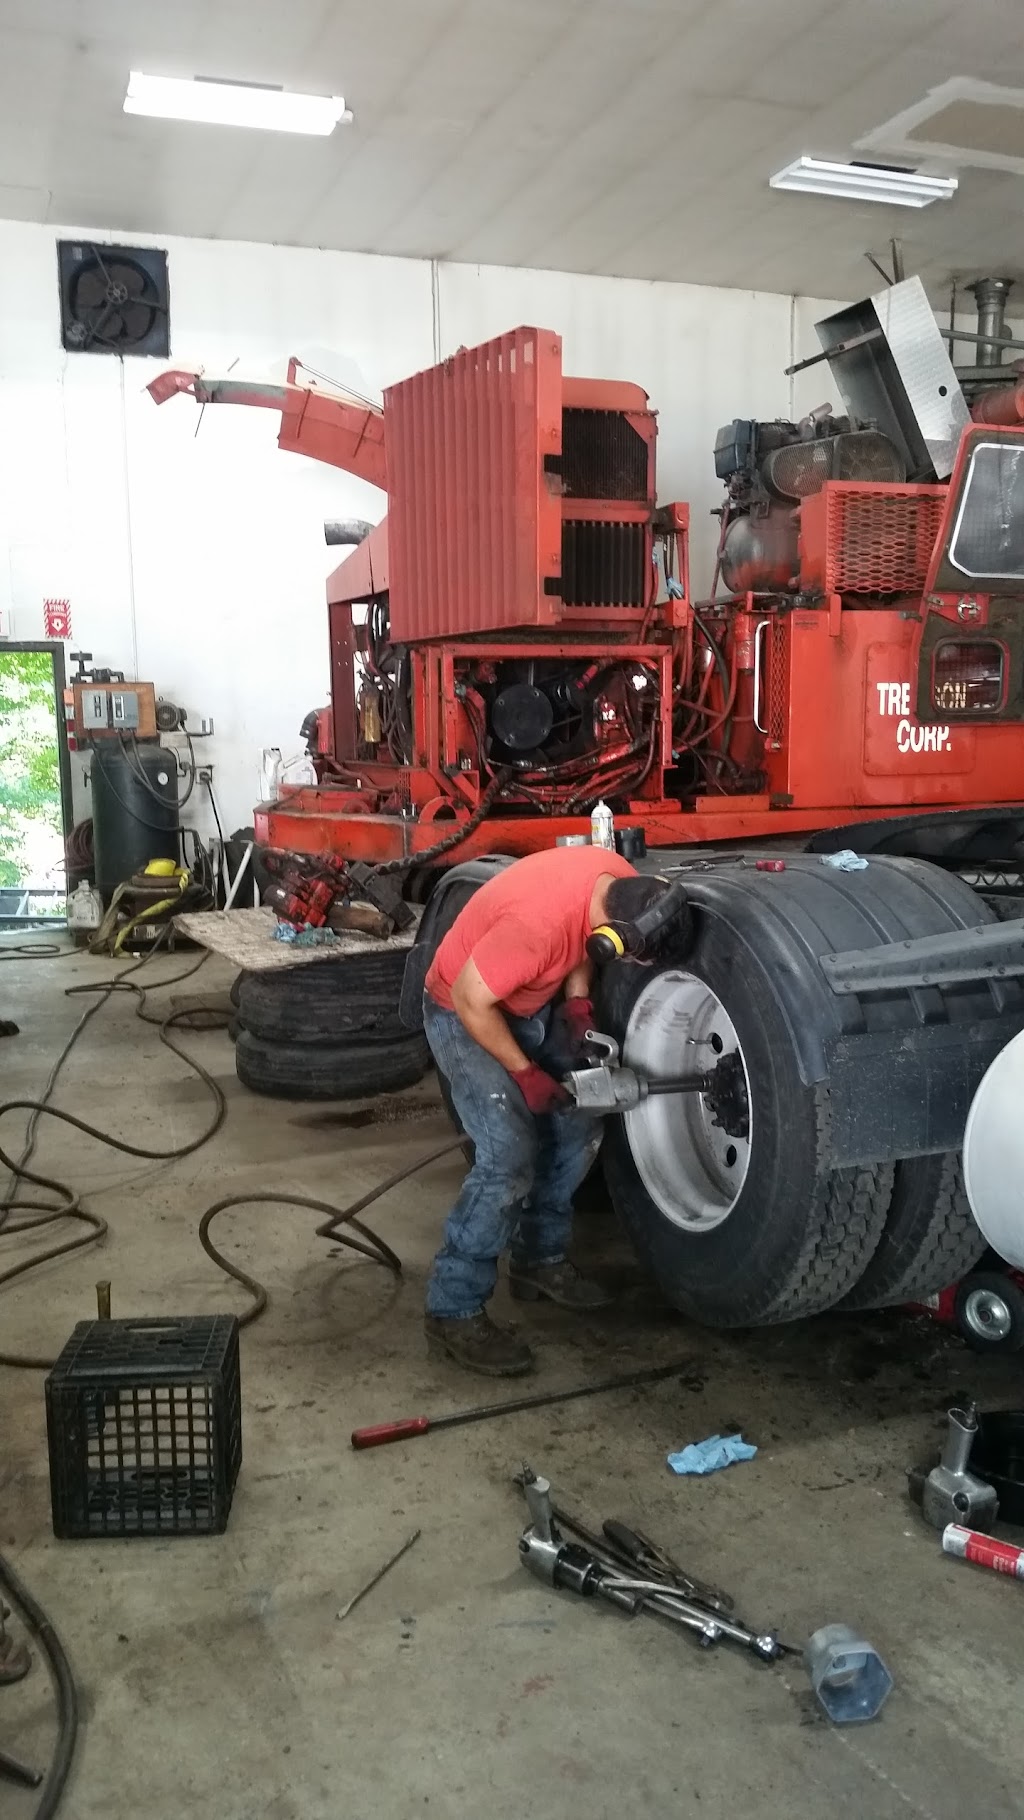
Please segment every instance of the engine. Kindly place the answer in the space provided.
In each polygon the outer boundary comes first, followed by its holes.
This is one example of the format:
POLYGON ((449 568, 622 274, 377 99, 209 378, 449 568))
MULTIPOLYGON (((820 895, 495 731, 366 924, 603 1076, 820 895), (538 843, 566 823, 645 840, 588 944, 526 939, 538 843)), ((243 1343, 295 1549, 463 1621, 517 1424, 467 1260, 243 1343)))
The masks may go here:
POLYGON ((834 417, 827 405, 797 423, 736 420, 719 430, 714 449, 716 474, 728 487, 720 549, 721 576, 732 593, 793 591, 797 585, 798 533, 795 508, 830 480, 896 483, 906 480, 905 462, 894 442, 875 428, 857 426, 847 417, 834 417))
POLYGON ((473 666, 463 698, 478 711, 471 715, 480 731, 482 756, 488 768, 507 767, 519 773, 563 781, 578 768, 582 774, 601 766, 641 757, 648 740, 654 693, 647 674, 636 666, 593 660, 573 663, 559 658, 532 657, 473 666))
MULTIPOLYGON (((454 686, 461 766, 492 778, 501 773, 508 791, 528 801, 543 801, 584 787, 591 797, 603 788, 625 790, 639 786, 650 765, 660 700, 657 672, 640 662, 609 662, 607 656, 573 659, 532 654, 519 658, 462 660, 456 665, 454 686)), ((371 661, 359 692, 360 756, 374 761, 383 751, 398 762, 408 762, 413 747, 409 652, 376 639, 372 626, 368 645, 371 661)))

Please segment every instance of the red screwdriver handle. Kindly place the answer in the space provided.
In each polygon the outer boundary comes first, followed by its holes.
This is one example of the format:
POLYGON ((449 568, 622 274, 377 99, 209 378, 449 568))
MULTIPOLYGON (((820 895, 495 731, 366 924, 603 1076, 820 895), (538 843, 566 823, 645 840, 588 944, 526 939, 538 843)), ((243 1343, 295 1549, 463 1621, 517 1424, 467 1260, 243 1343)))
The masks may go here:
POLYGON ((427 1433, 431 1426, 430 1419, 424 1416, 417 1416, 397 1421, 364 1427, 352 1431, 351 1444, 354 1449, 365 1449, 427 1433))

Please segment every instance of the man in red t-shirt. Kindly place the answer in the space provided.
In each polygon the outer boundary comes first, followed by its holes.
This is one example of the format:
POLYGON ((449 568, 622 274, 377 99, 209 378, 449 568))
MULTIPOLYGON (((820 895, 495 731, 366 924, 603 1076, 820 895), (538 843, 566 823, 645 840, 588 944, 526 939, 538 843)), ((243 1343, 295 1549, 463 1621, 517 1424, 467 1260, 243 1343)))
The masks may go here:
POLYGON ((611 1298, 581 1277, 566 1257, 572 1219, 572 1198, 600 1148, 601 1122, 572 1110, 569 1096, 555 1076, 573 1066, 592 1020, 592 966, 585 949, 590 934, 601 925, 630 922, 664 892, 665 881, 642 877, 616 853, 588 846, 556 848, 528 856, 499 872, 474 894, 438 947, 426 979, 423 1022, 430 1046, 465 1132, 474 1144, 474 1161, 450 1215, 428 1285, 426 1327, 429 1346, 488 1376, 528 1372, 534 1360, 527 1344, 494 1324, 484 1310, 496 1283, 498 1258, 511 1245, 510 1288, 517 1300, 547 1299, 582 1312, 605 1305, 611 1298))

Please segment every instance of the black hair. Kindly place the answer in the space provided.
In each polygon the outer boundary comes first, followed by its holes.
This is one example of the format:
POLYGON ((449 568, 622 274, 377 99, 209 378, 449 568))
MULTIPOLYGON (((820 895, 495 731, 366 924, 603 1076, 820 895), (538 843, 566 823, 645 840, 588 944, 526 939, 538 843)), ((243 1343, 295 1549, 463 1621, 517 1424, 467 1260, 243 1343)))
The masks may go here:
POLYGON ((662 897, 668 888, 666 881, 658 877, 646 876, 614 877, 608 887, 605 902, 605 915, 611 923, 628 923, 633 921, 662 897))

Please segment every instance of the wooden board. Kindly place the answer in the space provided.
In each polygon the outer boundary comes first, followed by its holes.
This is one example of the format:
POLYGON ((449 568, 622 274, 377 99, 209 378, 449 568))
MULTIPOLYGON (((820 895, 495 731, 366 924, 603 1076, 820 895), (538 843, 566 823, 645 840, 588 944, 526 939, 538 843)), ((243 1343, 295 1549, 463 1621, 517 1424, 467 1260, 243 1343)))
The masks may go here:
POLYGON ((266 971, 311 964, 321 964, 360 953, 405 950, 411 947, 416 934, 416 925, 385 940, 355 931, 340 933, 328 947, 305 947, 275 940, 273 934, 278 920, 271 906, 256 908, 184 913, 173 919, 176 928, 200 945, 220 954, 240 968, 249 971, 266 971))

